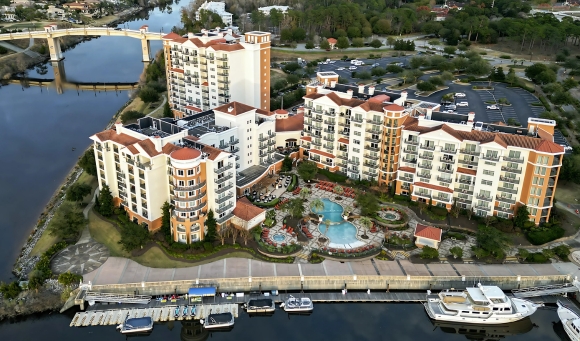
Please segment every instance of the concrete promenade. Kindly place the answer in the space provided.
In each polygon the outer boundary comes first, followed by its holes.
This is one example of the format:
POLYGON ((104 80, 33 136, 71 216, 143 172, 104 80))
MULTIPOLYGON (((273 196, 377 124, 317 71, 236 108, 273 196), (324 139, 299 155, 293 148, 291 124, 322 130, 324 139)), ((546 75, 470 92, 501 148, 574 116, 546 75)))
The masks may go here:
POLYGON ((390 261, 372 260, 345 263, 327 260, 320 264, 288 264, 272 263, 240 258, 229 258, 202 265, 185 268, 160 269, 146 267, 128 259, 115 257, 110 257, 101 267, 83 276, 85 284, 91 282, 94 291, 124 293, 133 293, 136 289, 142 294, 159 294, 184 291, 193 284, 198 283, 217 285, 221 291, 244 291, 277 289, 282 290, 331 290, 347 287, 353 289, 381 289, 422 290, 426 288, 439 289, 474 285, 478 282, 487 283, 494 283, 506 289, 561 283, 571 281, 579 272, 577 267, 571 263, 537 264, 512 264, 490 265, 468 264, 413 264, 405 260, 390 261))

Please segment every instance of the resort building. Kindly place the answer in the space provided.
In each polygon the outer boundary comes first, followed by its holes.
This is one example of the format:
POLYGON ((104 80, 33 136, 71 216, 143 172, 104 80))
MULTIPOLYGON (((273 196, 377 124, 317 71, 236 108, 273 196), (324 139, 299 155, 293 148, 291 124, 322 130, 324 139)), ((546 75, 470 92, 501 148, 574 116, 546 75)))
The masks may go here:
POLYGON ((273 5, 274 6, 259 7, 258 10, 259 11, 263 13, 264 15, 269 16, 272 9, 273 10, 274 9, 283 14, 287 14, 287 13, 290 8, 291 7, 287 6, 273 5))
POLYGON ((537 224, 548 220, 551 209, 564 147, 554 142, 555 120, 529 118, 527 127, 509 127, 502 123, 492 124, 474 123, 474 112, 467 115, 439 112, 440 104, 408 99, 405 91, 398 98, 391 101, 391 96, 383 93, 376 94, 373 86, 350 87, 338 84, 338 76, 333 72, 318 73, 317 80, 307 87, 307 93, 304 97, 304 133, 301 139, 302 155, 323 168, 345 174, 351 178, 374 181, 380 185, 395 186, 395 194, 411 196, 412 200, 428 202, 449 209, 456 204, 481 216, 494 215, 507 218, 512 216, 519 205, 528 205, 530 217, 537 224))
POLYGON ((212 210, 219 225, 230 223, 242 228, 250 228, 263 221, 266 213, 242 199, 235 199, 248 193, 260 180, 280 169, 285 154, 297 159, 296 144, 302 132, 303 114, 290 115, 284 111, 274 113, 254 108, 235 101, 208 111, 178 119, 159 119, 148 117, 139 119, 137 123, 125 125, 118 123, 114 128, 93 135, 95 158, 98 170, 99 189, 108 184, 117 205, 126 209, 132 221, 145 225, 153 232, 161 227, 162 206, 166 201, 173 205, 171 221, 172 234, 175 241, 189 243, 203 239, 206 232, 205 223, 208 211, 212 210))
POLYGON ((223 23, 227 26, 231 26, 233 23, 233 14, 226 11, 225 8, 225 2, 209 2, 205 1, 199 8, 196 12, 196 20, 200 22, 201 16, 201 11, 204 10, 212 12, 218 14, 221 18, 223 23))
POLYGON ((234 34, 231 29, 217 30, 204 30, 200 33, 189 33, 185 38, 173 33, 164 36, 163 44, 165 53, 167 78, 168 98, 175 117, 179 118, 200 113, 227 103, 234 101, 240 102, 264 110, 270 110, 270 33, 253 31, 241 36, 234 34))

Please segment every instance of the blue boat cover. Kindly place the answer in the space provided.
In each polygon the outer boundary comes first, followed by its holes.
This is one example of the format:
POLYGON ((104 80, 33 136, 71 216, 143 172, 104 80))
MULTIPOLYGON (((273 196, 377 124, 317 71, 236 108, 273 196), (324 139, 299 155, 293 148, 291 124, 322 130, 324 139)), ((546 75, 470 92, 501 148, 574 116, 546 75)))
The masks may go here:
POLYGON ((202 287, 198 288, 190 288, 188 293, 189 295, 194 297, 199 296, 215 296, 216 292, 216 288, 214 287, 202 287))

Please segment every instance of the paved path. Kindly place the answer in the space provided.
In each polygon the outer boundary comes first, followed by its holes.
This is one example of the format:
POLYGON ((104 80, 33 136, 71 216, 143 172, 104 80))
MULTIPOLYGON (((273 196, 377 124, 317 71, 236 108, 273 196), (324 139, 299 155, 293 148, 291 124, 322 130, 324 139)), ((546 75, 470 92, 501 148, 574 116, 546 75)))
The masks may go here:
POLYGON ((358 275, 363 276, 400 276, 404 278, 408 276, 465 276, 469 277, 500 276, 525 276, 578 275, 580 271, 573 263, 539 264, 501 264, 497 265, 461 264, 414 264, 406 260, 389 261, 375 260, 368 260, 356 262, 343 262, 327 260, 319 264, 291 264, 271 263, 242 258, 228 258, 197 266, 182 268, 163 269, 146 267, 126 258, 114 257, 109 257, 101 267, 84 275, 84 282, 97 285, 186 280, 200 280, 230 278, 305 276, 309 277, 346 276, 358 275))
POLYGON ((0 41, 0 45, 17 53, 24 53, 33 59, 41 55, 36 52, 29 49, 34 45, 34 38, 30 38, 29 46, 25 49, 23 49, 17 46, 12 44, 5 41, 0 41))
POLYGON ((161 104, 155 109, 150 113, 147 115, 145 116, 151 116, 160 110, 163 110, 163 107, 167 101, 167 99, 166 95, 162 95, 163 100, 161 104))

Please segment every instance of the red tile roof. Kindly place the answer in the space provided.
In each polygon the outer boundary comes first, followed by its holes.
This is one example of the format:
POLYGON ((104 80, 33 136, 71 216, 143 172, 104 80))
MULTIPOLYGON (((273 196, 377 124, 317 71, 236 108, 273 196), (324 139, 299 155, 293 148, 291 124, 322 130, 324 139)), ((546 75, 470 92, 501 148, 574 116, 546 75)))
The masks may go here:
POLYGON ((170 155, 171 158, 177 160, 192 160, 197 158, 201 156, 201 152, 199 150, 191 148, 182 148, 180 149, 172 152, 170 155))
POLYGON ((234 101, 215 108, 212 110, 235 116, 241 114, 242 114, 255 109, 254 107, 238 102, 234 101), (230 110, 231 107, 231 112, 230 110))
POLYGON ((215 44, 211 46, 212 49, 216 51, 226 51, 230 52, 232 51, 243 50, 244 48, 241 44, 237 43, 233 44, 227 44, 222 43, 218 44, 215 44))
POLYGON ((109 129, 98 133, 93 136, 97 137, 101 142, 107 141, 111 141, 115 142, 124 146, 128 146, 138 142, 141 140, 126 134, 118 134, 115 129, 109 129))
POLYGON ((390 96, 384 94, 380 94, 370 98, 369 100, 368 98, 368 102, 371 102, 382 103, 390 101, 390 96))
POLYGON ((140 141, 137 143, 145 152, 147 154, 151 157, 161 154, 156 150, 155 146, 151 140, 147 139, 140 141))
POLYGON ((360 105, 359 106, 359 107, 367 112, 370 111, 374 111, 378 112, 383 113, 383 102, 371 101, 370 100, 360 105))
POLYGON ((162 37, 162 39, 167 39, 172 40, 177 38, 181 38, 182 37, 177 34, 173 32, 170 33, 162 37))
POLYGON ((246 198, 244 197, 236 201, 236 206, 233 211, 233 215, 247 222, 258 216, 264 212, 265 210, 254 205, 246 198))
POLYGON ((198 112, 202 112, 202 110, 194 106, 190 106, 188 105, 186 106, 185 107, 185 108, 190 110, 198 112))
POLYGON ((139 151, 133 146, 135 145, 131 145, 126 148, 134 155, 139 154, 139 151))
POLYGON ((440 242, 441 240, 442 233, 442 229, 437 228, 420 224, 417 224, 415 230, 414 236, 433 240, 440 242))
POLYGON ((316 154, 330 158, 334 158, 336 157, 332 154, 322 151, 314 149, 310 149, 309 152, 312 153, 316 154))
POLYGON ((325 95, 317 93, 313 93, 303 96, 304 99, 313 99, 311 100, 317 99, 321 97, 324 97, 325 95))
POLYGON ((349 140, 346 138, 342 138, 342 137, 338 139, 338 142, 341 143, 345 144, 349 144, 349 140))
POLYGON ((411 167, 400 167, 397 169, 404 172, 415 173, 416 171, 416 169, 411 167))
POLYGON ((222 152, 221 150, 211 146, 206 145, 202 148, 202 152, 207 153, 210 160, 215 160, 222 152))
POLYGON ((288 114, 288 111, 287 111, 283 109, 278 109, 274 111, 275 114, 284 115, 288 114))
POLYGON ((312 141, 312 137, 310 136, 304 136, 300 138, 302 139, 300 140, 311 141, 312 141))
POLYGON ((337 40, 333 38, 329 38, 326 40, 330 43, 328 44, 336 44, 337 42, 337 40))
POLYGON ((416 182, 412 185, 419 187, 426 188, 442 192, 451 193, 453 193, 453 190, 449 188, 441 186, 431 184, 427 183, 420 182, 416 182))
POLYGON ((304 113, 299 114, 282 119, 277 119, 275 123, 275 131, 277 132, 298 131, 302 131, 304 128, 304 113))
POLYGON ((180 73, 184 73, 184 70, 183 69, 175 68, 171 68, 170 71, 180 73))
POLYGON ((389 105, 384 107, 383 109, 389 111, 403 111, 404 109, 404 107, 396 104, 391 104, 389 105))
POLYGON ((475 176, 477 172, 476 170, 470 169, 459 167, 457 168, 457 172, 466 174, 475 176))
POLYGON ((535 149, 536 151, 548 153, 563 153, 565 149, 561 146, 553 142, 546 140, 544 140, 538 144, 535 149))

